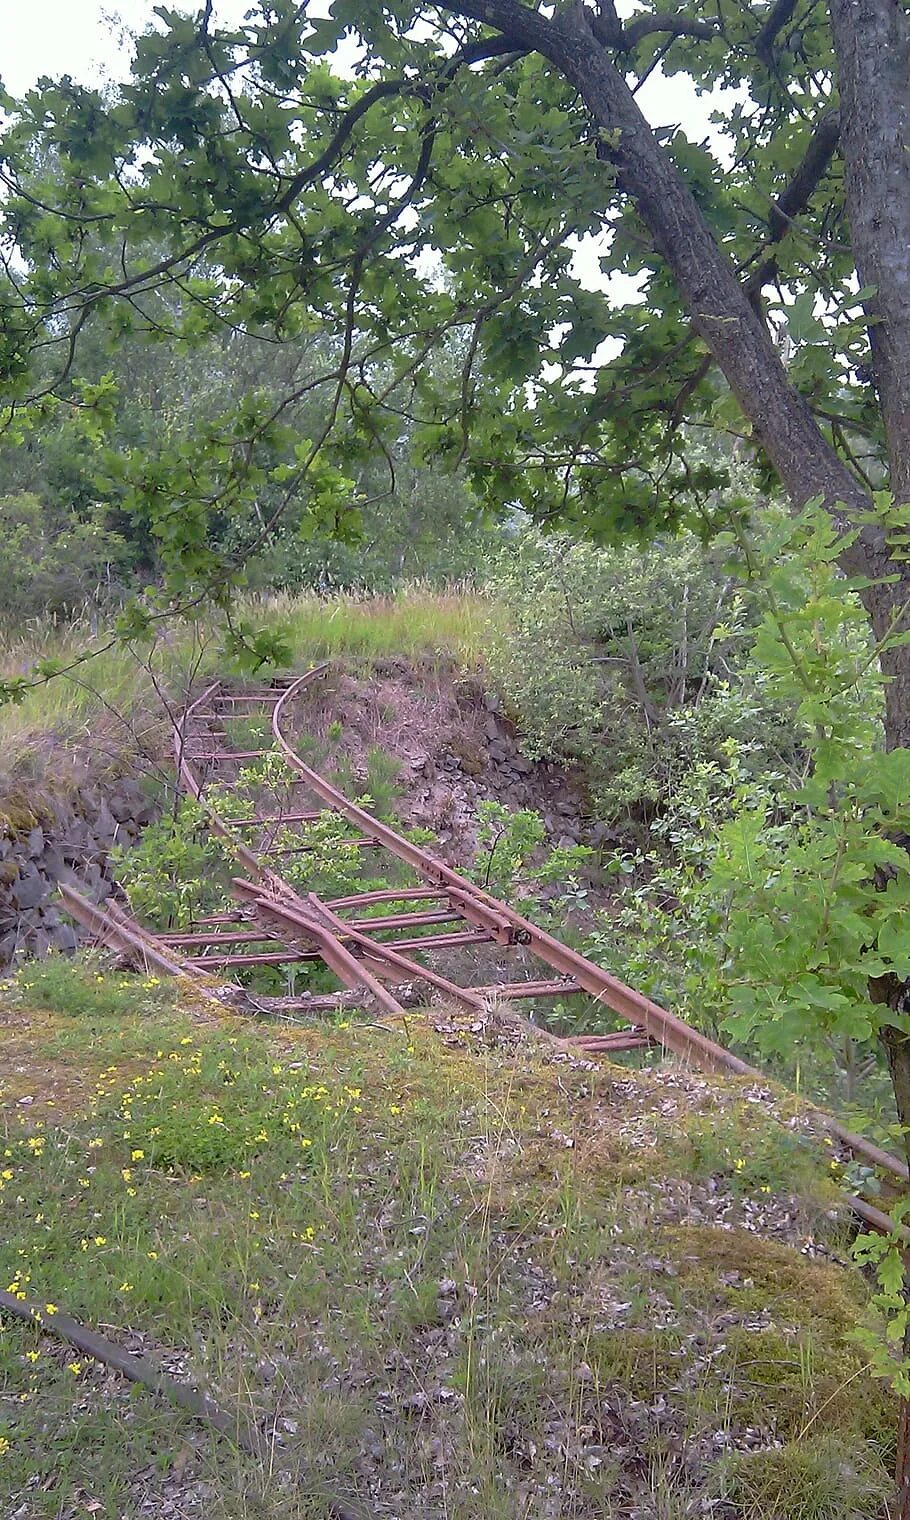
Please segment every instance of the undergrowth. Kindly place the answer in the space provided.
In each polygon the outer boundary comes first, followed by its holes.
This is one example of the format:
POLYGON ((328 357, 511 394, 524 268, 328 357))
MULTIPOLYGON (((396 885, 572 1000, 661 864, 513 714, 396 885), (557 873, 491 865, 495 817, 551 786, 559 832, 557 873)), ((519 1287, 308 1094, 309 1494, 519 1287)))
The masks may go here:
POLYGON ((95 962, 54 962, 22 974, 0 994, 0 1097, 3 1119, 0 1278, 41 1305, 55 1304, 200 1381, 225 1408, 252 1417, 269 1436, 272 1454, 264 1464, 58 1343, 40 1327, 7 1322, 0 1336, 0 1512, 41 1520, 82 1511, 117 1520, 152 1513, 251 1520, 328 1516, 333 1493, 377 1516, 430 1513, 466 1520, 693 1513, 723 1492, 748 1515, 823 1520, 882 1514, 891 1413, 849 1336, 867 1298, 856 1270, 806 1253, 823 1237, 837 1256, 827 1158, 786 1139, 774 1118, 709 1080, 673 1071, 639 1074, 474 1043, 469 1030, 441 1038, 415 1013, 401 1030, 347 1019, 306 1029, 265 1029, 181 1010, 154 977, 106 976, 95 962), (823 1439, 839 1449, 839 1489, 821 1457, 823 1439), (751 1171, 734 1164, 750 1148, 767 1159, 751 1171), (667 1144, 672 1128, 689 1124, 689 1145, 667 1144))

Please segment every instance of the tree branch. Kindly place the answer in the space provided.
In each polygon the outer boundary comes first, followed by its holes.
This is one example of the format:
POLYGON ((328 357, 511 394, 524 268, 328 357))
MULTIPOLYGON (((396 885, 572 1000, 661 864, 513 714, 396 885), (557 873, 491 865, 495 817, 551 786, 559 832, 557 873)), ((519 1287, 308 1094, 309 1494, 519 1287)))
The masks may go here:
POLYGON ((756 51, 766 66, 770 67, 772 60, 772 45, 780 30, 790 21, 796 8, 797 0, 776 0, 755 40, 756 51))

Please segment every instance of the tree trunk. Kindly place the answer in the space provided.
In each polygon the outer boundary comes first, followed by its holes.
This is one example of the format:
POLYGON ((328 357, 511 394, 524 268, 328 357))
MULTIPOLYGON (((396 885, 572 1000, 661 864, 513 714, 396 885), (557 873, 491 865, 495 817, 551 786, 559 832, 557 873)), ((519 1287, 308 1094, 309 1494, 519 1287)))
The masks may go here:
POLYGON ((844 162, 846 200, 857 272, 862 286, 875 288, 864 305, 870 320, 869 332, 875 378, 883 417, 890 468, 890 485, 896 502, 910 502, 910 21, 898 0, 829 0, 841 100, 841 140, 844 162))
MULTIPOLYGON (((910 646, 898 645, 884 651, 881 657, 882 670, 887 679, 885 691, 885 736, 887 749, 910 748, 910 646)), ((892 633, 907 629, 910 588, 906 566, 894 563, 890 572, 900 577, 894 585, 871 585, 860 593, 876 638, 880 641, 892 633)))
MULTIPOLYGON (((867 491, 838 456, 820 428, 807 402, 791 383, 766 328, 704 218, 686 182, 657 141, 623 75, 591 30, 591 16, 581 4, 549 18, 512 0, 454 0, 443 8, 496 27, 518 45, 535 49, 548 58, 579 91, 594 122, 612 136, 605 154, 615 169, 619 188, 633 199, 655 245, 671 271, 694 326, 710 350, 795 506, 818 496, 828 508, 844 543, 839 562, 849 575, 872 580, 899 574, 898 584, 864 587, 861 594, 877 640, 902 627, 910 589, 907 568, 892 560, 883 529, 860 521, 871 505, 867 491)), ((906 338, 888 346, 881 384, 891 394, 889 442, 897 483, 902 479, 904 451, 910 452, 910 226, 898 255, 891 302, 906 338), (902 295, 900 269, 907 269, 908 290, 902 295)), ((899 647, 887 652, 882 661, 888 679, 885 729, 889 748, 910 746, 910 649, 899 647)), ((901 139, 899 125, 892 125, 893 157, 904 156, 879 187, 875 173, 856 174, 857 183, 878 187, 863 200, 871 247, 882 206, 910 174, 910 126, 901 139)), ((887 24, 877 14, 900 13, 896 0, 855 0, 865 16, 869 11, 869 57, 863 64, 874 96, 882 50, 908 29, 902 17, 887 24)), ((854 102, 847 143, 874 159, 871 131, 854 102)), ((903 51, 888 69, 888 121, 901 122, 899 108, 903 51)), ((910 217, 910 194, 900 218, 895 211, 888 247, 900 242, 904 216, 910 217)), ((854 0, 832 0, 834 5, 852 9, 854 0)))

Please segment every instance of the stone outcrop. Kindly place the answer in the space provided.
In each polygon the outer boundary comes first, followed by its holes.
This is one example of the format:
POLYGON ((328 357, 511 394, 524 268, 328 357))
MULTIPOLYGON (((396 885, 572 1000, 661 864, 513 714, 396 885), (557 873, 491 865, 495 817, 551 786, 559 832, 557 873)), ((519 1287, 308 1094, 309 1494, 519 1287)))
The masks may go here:
POLYGON ((55 899, 59 882, 68 882, 96 902, 101 902, 115 889, 109 854, 113 847, 134 843, 142 827, 156 815, 156 806, 133 778, 121 778, 101 785, 94 781, 74 795, 58 795, 47 789, 32 798, 21 787, 0 800, 0 969, 29 956, 44 957, 50 950, 71 951, 77 946, 77 932, 55 899))

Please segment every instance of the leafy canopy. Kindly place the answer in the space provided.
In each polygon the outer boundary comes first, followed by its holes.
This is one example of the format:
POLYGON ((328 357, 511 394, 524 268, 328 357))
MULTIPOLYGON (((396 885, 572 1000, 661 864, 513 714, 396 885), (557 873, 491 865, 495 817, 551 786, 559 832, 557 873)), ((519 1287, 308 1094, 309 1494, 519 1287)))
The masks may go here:
MULTIPOLYGON (((320 17, 293 0, 256 0, 240 27, 214 28, 209 7, 192 17, 161 5, 156 28, 139 39, 131 79, 107 95, 63 79, 11 101, 2 145, 4 279, 0 283, 0 383, 8 428, 28 429, 61 404, 73 409, 95 444, 99 490, 113 478, 158 545, 173 595, 226 594, 293 500, 305 499, 311 531, 354 532, 351 475, 364 458, 384 457, 392 480, 395 442, 406 429, 419 457, 461 467, 491 509, 520 500, 535 516, 606 536, 668 524, 693 503, 707 516, 724 466, 687 459, 683 423, 745 431, 610 160, 615 141, 596 127, 562 73, 542 57, 471 20, 472 5, 428 6, 409 0, 335 0, 320 17), (255 386, 221 413, 186 417, 157 450, 105 447, 110 398, 104 383, 77 383, 85 336, 112 347, 135 335, 181 348, 223 332, 253 336, 267 360, 285 344, 319 343, 319 363, 282 391, 255 386), (604 272, 632 276, 644 298, 620 302, 585 286, 572 259, 579 239, 597 238, 604 272), (302 440, 294 425, 294 405, 316 391, 323 397, 320 428, 302 440), (212 518, 231 512, 247 525, 227 555, 212 548, 212 518), (249 508, 264 495, 272 503, 264 521, 249 508)), ((831 104, 833 55, 823 10, 711 2, 670 14, 644 8, 623 28, 606 4, 596 24, 633 87, 655 68, 688 74, 700 90, 727 85, 721 134, 696 144, 677 126, 661 134, 711 228, 758 302, 766 290, 791 343, 790 372, 843 452, 878 457, 878 419, 869 387, 847 383, 868 361, 846 242, 831 104), (852 318, 823 324, 818 301, 852 318)))

